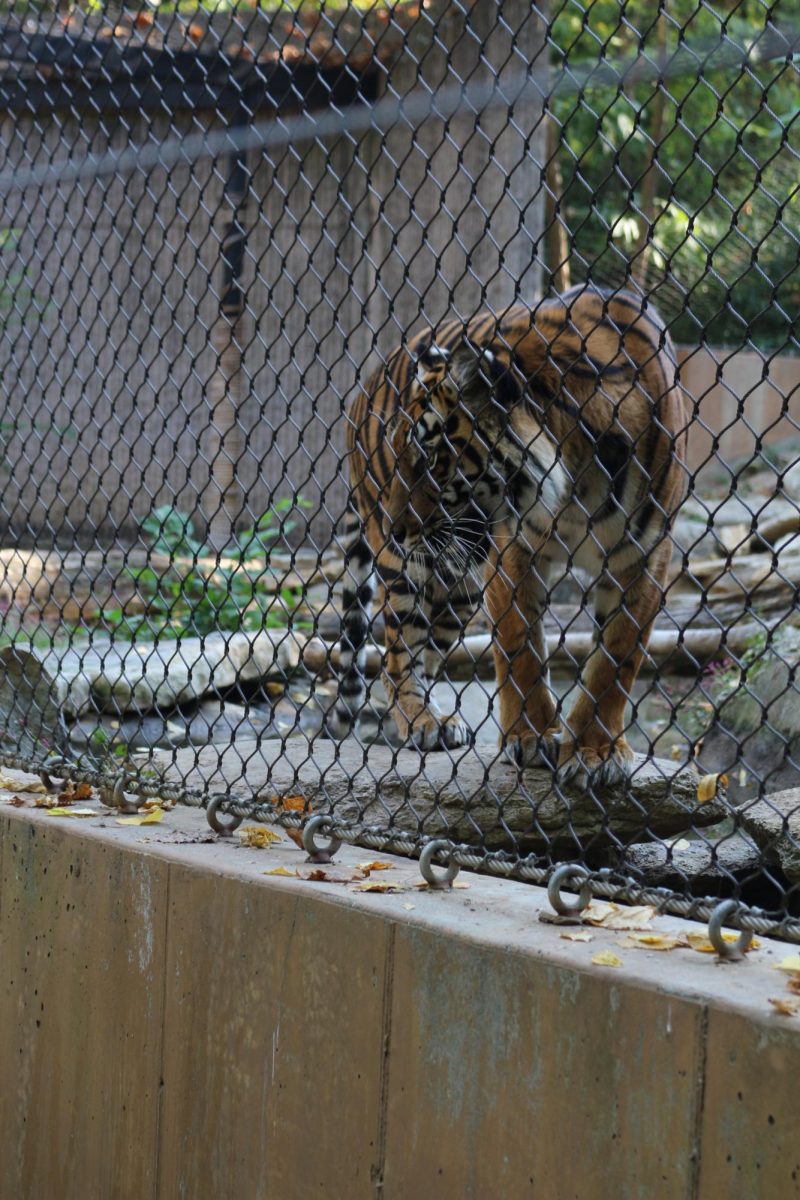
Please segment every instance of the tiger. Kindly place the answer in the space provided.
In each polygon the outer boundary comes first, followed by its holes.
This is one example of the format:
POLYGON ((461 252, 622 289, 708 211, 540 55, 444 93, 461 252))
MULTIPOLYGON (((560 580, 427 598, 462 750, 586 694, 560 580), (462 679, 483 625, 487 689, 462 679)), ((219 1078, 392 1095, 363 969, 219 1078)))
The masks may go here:
POLYGON ((446 650, 477 603, 483 603, 490 619, 501 749, 517 767, 547 766, 563 785, 616 785, 630 775, 635 759, 625 735, 626 709, 663 596, 671 553, 670 528, 689 487, 685 462, 690 405, 677 380, 676 355, 666 327, 651 304, 629 292, 582 285, 530 307, 518 303, 498 314, 483 310, 466 323, 453 317, 408 339, 366 382, 349 407, 347 451, 352 532, 345 556, 338 698, 333 716, 335 737, 350 733, 366 700, 365 651, 376 595, 385 622, 384 682, 400 740, 423 751, 458 749, 472 737, 460 714, 439 712, 426 671, 426 649, 446 650), (585 568, 594 582, 594 641, 568 713, 563 713, 551 690, 544 620, 554 574, 562 564, 585 568), (464 584, 477 577, 478 593, 464 584))

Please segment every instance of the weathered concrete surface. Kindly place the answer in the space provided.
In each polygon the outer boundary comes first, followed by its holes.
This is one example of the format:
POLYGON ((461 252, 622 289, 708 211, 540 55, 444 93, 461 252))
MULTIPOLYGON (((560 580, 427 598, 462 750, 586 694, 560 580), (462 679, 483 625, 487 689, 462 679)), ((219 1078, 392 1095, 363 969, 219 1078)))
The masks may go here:
MULTIPOLYGON (((280 866, 303 870, 304 854, 286 839, 266 852, 210 836, 200 812, 169 812, 159 827, 119 827, 111 816, 71 822, 32 808, 6 810, 0 795, 2 978, 0 1021, 0 1104, 7 1147, 0 1164, 0 1196, 117 1199, 368 1200, 517 1200, 655 1200, 790 1200, 799 1196, 797 1113, 800 1019, 775 1015, 768 998, 789 994, 785 974, 770 969, 794 948, 767 940, 741 964, 722 965, 687 948, 659 954, 621 946, 626 935, 595 928, 591 944, 571 942, 537 919, 548 905, 541 889, 472 874, 464 891, 417 891, 415 865, 387 856, 399 894, 358 893, 354 885, 264 874, 280 866), (616 969, 591 963, 600 950, 612 950, 622 961, 616 969)), ((330 872, 347 878, 366 852, 344 847, 330 872)), ((655 927, 663 934, 697 928, 675 918, 657 917, 655 927)))
POLYGON ((303 792, 318 812, 332 811, 342 823, 375 826, 419 836, 445 836, 466 844, 481 842, 491 848, 549 849, 557 853, 575 853, 578 844, 596 849, 605 845, 643 841, 649 832, 662 837, 720 822, 731 811, 721 797, 701 805, 697 800, 697 778, 693 769, 664 761, 639 758, 627 787, 584 792, 555 786, 551 772, 540 768, 521 772, 501 758, 498 750, 480 746, 456 751, 422 754, 411 750, 396 751, 379 745, 365 747, 350 739, 340 744, 315 741, 312 752, 306 740, 299 738, 284 743, 239 741, 224 755, 216 748, 182 751, 163 759, 171 776, 187 780, 189 786, 230 784, 251 795, 258 792, 268 795, 303 792))
POLYGON ((597 970, 594 976, 543 963, 532 977, 529 962, 508 946, 498 963, 496 947, 467 944, 449 936, 409 926, 397 932, 391 1042, 404 1050, 393 1059, 387 1119, 386 1196, 519 1197, 641 1197, 682 1200, 687 1194, 687 1161, 677 1148, 692 1146, 696 1120, 702 1009, 693 1002, 629 988, 597 970))
POLYGON ((368 1200, 374 1196, 371 1169, 380 1136, 379 1096, 383 1062, 384 978, 390 930, 365 914, 315 902, 315 896, 242 886, 242 881, 174 864, 170 872, 163 1059, 164 1090, 159 1195, 197 1197, 328 1197, 330 1181, 347 1181, 347 1198, 368 1200), (211 954, 197 954, 197 929, 201 929, 211 954))
POLYGON ((166 909, 168 864, 157 857, 134 854, 111 840, 66 837, 56 821, 20 820, 5 808, 0 815, 0 1116, 5 1148, 0 1160, 0 1196, 8 1200, 54 1196, 66 1198, 113 1197, 122 1200, 140 1200, 155 1193, 162 1044, 165 957, 164 916, 166 909))
POLYGON ((705 1200, 750 1200, 759 1196, 771 1200, 787 1200, 800 1195, 800 1117, 797 1100, 800 1075, 800 1040, 797 1029, 798 1017, 789 1022, 754 1023, 747 1015, 718 1008, 709 1009, 706 1045, 705 1092, 700 1137, 703 1151, 699 1159, 698 1196, 705 1200), (786 1108, 786 1100, 794 1093, 794 1103, 786 1108))

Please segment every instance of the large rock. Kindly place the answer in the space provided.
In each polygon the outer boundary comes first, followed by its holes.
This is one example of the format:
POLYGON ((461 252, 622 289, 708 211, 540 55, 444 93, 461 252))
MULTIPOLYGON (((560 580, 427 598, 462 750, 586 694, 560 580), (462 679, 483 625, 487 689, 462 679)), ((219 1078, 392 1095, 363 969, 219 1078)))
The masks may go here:
POLYGON ((780 866, 790 883, 800 885, 800 789, 791 789, 772 794, 758 803, 742 808, 740 818, 742 826, 758 845, 766 861, 780 866))
POLYGON ((666 887, 676 891, 689 891, 695 895, 729 896, 741 882, 758 880, 762 867, 762 855, 751 838, 736 834, 727 836, 718 841, 680 839, 674 844, 633 845, 628 847, 622 856, 606 857, 608 865, 633 876, 646 887, 666 887))
POLYGON ((710 687, 716 706, 714 721, 704 738, 700 759, 703 770, 729 772, 732 800, 743 801, 751 799, 760 792, 774 792, 800 784, 800 630, 789 627, 777 631, 767 649, 754 644, 749 653, 751 661, 742 674, 736 667, 717 675, 710 687), (746 768, 746 782, 742 785, 737 781, 743 764, 746 768))
POLYGON ((284 745, 239 743, 225 755, 218 750, 180 751, 165 764, 169 778, 185 780, 188 787, 232 790, 241 796, 303 794, 317 813, 332 813, 342 824, 379 830, 388 846, 398 833, 418 839, 438 837, 495 850, 548 853, 566 859, 611 844, 639 842, 653 836, 661 838, 717 823, 732 812, 723 796, 701 805, 696 798, 697 777, 692 769, 657 760, 639 759, 630 781, 624 787, 599 789, 594 794, 556 787, 550 772, 533 768, 521 774, 490 751, 473 749, 424 755, 407 749, 397 752, 382 746, 365 747, 350 739, 340 744, 314 741, 313 748, 300 737, 284 745))
POLYGON ((251 683, 271 677, 289 675, 299 664, 300 645, 290 632, 281 629, 256 633, 213 634, 206 637, 114 647, 109 643, 49 652, 42 657, 43 665, 53 679, 56 693, 66 716, 77 717, 88 712, 103 712, 116 715, 162 711, 200 699, 206 694, 223 692, 238 683, 251 683))

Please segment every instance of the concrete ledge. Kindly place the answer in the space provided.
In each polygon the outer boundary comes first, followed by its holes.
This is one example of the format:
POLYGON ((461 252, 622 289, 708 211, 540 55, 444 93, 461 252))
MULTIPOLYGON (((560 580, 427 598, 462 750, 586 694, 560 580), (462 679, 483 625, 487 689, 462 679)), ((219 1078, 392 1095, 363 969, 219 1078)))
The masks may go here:
MULTIPOLYGON (((169 813, 160 827, 120 828, 113 817, 71 821, 0 804, 0 1112, 6 1148, 0 1167, 0 1194, 3 1198, 256 1200, 428 1200, 679 1198, 774 1200, 800 1196, 797 1081, 800 1076, 800 1019, 776 1016, 768 998, 786 994, 786 976, 770 968, 796 948, 766 940, 744 963, 728 965, 684 948, 665 953, 620 949, 621 934, 598 929, 591 944, 571 942, 537 919, 547 903, 537 888, 473 875, 468 889, 443 892, 358 893, 351 885, 264 874, 278 866, 304 869, 304 854, 287 840, 265 852, 216 839, 196 811, 169 813), (592 965, 591 956, 608 947, 623 960, 618 969, 592 965)), ((331 871, 342 876, 369 853, 345 847, 331 871)), ((396 858, 397 876, 411 888, 416 865, 396 858)), ((666 916, 655 921, 662 932, 698 927, 666 916)))

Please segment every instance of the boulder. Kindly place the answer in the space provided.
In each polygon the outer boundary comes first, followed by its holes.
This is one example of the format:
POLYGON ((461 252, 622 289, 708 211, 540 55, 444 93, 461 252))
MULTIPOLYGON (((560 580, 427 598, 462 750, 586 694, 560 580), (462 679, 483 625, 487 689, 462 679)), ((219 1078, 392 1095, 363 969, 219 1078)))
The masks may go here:
POLYGON ((458 843, 569 859, 606 846, 669 837, 686 830, 714 825, 732 812, 723 795, 702 804, 697 801, 697 778, 694 770, 671 762, 638 758, 631 779, 623 786, 587 792, 557 786, 549 770, 532 769, 521 772, 498 758, 497 753, 474 748, 423 755, 411 750, 394 751, 381 745, 365 746, 350 738, 339 744, 315 740, 312 754, 304 738, 296 738, 281 745, 270 741, 257 745, 239 742, 227 754, 214 750, 179 751, 163 765, 169 778, 184 780, 189 788, 233 788, 240 795, 304 794, 316 813, 331 813, 343 825, 380 830, 388 848, 399 833, 415 840, 444 836, 458 843))
POLYGON ((751 880, 759 875, 762 867, 762 857, 758 847, 750 838, 734 833, 716 841, 702 839, 692 840, 680 839, 674 844, 640 844, 627 847, 623 855, 606 859, 607 865, 632 876, 646 887, 663 887, 682 892, 687 890, 696 895, 726 896, 732 894, 735 887, 741 880, 751 880))
POLYGON ((49 651, 42 656, 42 664, 53 679, 57 696, 66 716, 71 717, 100 712, 116 715, 166 710, 198 700, 209 693, 220 693, 239 683, 252 683, 271 677, 286 677, 298 666, 301 647, 290 631, 278 629, 255 633, 213 634, 209 636, 112 647, 110 643, 96 640, 89 646, 49 651))
POLYGON ((717 675, 709 688, 716 707, 713 723, 705 734, 700 757, 703 770, 729 773, 730 795, 737 802, 748 800, 765 791, 771 793, 800 784, 800 629, 785 627, 775 632, 768 648, 760 648, 757 640, 747 653, 751 661, 743 673, 735 668, 717 675), (745 784, 739 784, 739 772, 743 765, 747 768, 745 784))
POLYGON ((742 807, 740 818, 743 827, 760 849, 765 861, 778 865, 791 884, 800 885, 800 787, 771 794, 757 803, 742 807))

